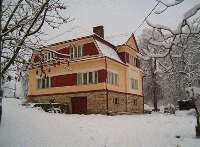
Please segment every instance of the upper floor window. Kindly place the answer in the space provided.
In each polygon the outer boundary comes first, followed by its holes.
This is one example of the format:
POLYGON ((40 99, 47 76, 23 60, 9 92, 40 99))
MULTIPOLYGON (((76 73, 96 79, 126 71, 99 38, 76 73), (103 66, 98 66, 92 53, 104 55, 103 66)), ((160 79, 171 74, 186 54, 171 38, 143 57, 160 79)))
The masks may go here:
POLYGON ((107 76, 108 78, 107 79, 109 84, 110 84, 118 86, 119 84, 119 74, 116 74, 111 72, 107 72, 107 76))
POLYGON ((48 52, 50 53, 45 53, 44 57, 44 61, 47 62, 52 61, 52 59, 56 57, 56 54, 52 52, 48 52))
POLYGON ((98 83, 98 71, 94 71, 92 72, 78 73, 77 76, 77 85, 82 85, 87 84, 98 83))
POLYGON ((139 90, 138 89, 138 80, 134 79, 131 79, 131 89, 139 90))
POLYGON ((39 78, 41 79, 37 79, 37 89, 48 88, 53 87, 53 81, 52 77, 49 77, 45 79, 39 78))
POLYGON ((129 63, 132 65, 136 66, 136 58, 132 57, 134 56, 129 55, 129 63))
POLYGON ((80 57, 84 55, 84 46, 76 46, 78 47, 74 47, 70 49, 70 56, 71 58, 75 58, 80 57))

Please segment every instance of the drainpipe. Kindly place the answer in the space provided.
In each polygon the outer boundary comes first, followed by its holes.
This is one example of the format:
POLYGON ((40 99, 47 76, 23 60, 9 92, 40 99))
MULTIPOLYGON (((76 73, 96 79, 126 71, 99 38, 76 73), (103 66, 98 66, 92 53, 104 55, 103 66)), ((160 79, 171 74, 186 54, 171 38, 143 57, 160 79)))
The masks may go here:
POLYGON ((107 85, 108 81, 107 72, 107 60, 105 55, 105 72, 106 80, 105 78, 106 82, 105 80, 106 86, 106 103, 107 115, 108 113, 108 90, 107 85))
POLYGON ((143 73, 142 76, 142 89, 143 101, 143 115, 145 113, 144 108, 144 96, 143 83, 143 73))

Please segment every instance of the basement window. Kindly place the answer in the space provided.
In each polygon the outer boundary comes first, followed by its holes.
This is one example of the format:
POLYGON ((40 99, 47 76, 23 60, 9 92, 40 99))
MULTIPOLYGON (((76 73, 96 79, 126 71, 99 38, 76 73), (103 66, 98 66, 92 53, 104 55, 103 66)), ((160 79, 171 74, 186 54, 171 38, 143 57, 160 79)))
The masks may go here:
POLYGON ((133 100, 133 105, 137 105, 137 100, 133 100))
POLYGON ((119 104, 119 98, 113 98, 113 103, 115 104, 119 104))

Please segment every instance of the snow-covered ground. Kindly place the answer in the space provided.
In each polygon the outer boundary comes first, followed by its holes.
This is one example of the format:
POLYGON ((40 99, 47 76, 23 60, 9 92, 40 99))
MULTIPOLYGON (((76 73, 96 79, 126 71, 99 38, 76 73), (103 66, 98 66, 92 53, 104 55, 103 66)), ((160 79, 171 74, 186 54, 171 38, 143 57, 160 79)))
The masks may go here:
POLYGON ((71 115, 47 113, 36 108, 28 108, 18 105, 23 101, 15 99, 8 98, 3 100, 3 113, 0 131, 0 147, 48 147, 72 147, 89 146, 93 147, 97 146, 102 147, 124 147, 128 146, 139 147, 191 147, 196 147, 200 146, 200 139, 195 138, 195 130, 196 120, 195 116, 186 114, 186 111, 179 111, 174 115, 169 115, 158 113, 139 115, 120 115, 116 116, 94 115, 71 115), (176 136, 180 136, 180 138, 176 138, 176 136))

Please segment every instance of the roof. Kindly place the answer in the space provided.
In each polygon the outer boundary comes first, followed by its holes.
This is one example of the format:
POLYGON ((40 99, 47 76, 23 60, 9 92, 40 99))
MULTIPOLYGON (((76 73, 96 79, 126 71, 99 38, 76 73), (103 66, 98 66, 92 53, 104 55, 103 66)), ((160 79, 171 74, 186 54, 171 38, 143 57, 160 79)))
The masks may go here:
POLYGON ((116 46, 125 44, 131 36, 133 34, 131 33, 125 33, 127 34, 123 34, 107 37, 106 36, 105 40, 116 46))
POLYGON ((106 56, 115 60, 119 62, 123 63, 119 57, 116 51, 110 47, 97 40, 95 40, 97 45, 98 45, 98 47, 103 55, 104 56, 106 56))
POLYGON ((75 39, 79 39, 91 36, 98 36, 98 38, 101 38, 102 42, 99 41, 95 39, 96 43, 96 44, 103 55, 115 60, 121 63, 123 63, 121 59, 119 57, 117 53, 114 49, 107 45, 101 42, 111 43, 109 44, 116 46, 125 44, 131 36, 131 33, 128 33, 114 36, 108 37, 107 37, 104 39, 99 36, 96 34, 86 30, 78 26, 77 26, 73 28, 67 31, 66 31, 59 35, 45 42, 44 46, 49 46, 61 43, 68 41, 74 40, 75 39))
POLYGON ((54 38, 51 39, 46 41, 45 46, 53 44, 62 42, 75 39, 84 37, 94 35, 94 33, 88 31, 77 26, 73 28, 67 31, 66 31, 59 35, 54 37, 54 38))

